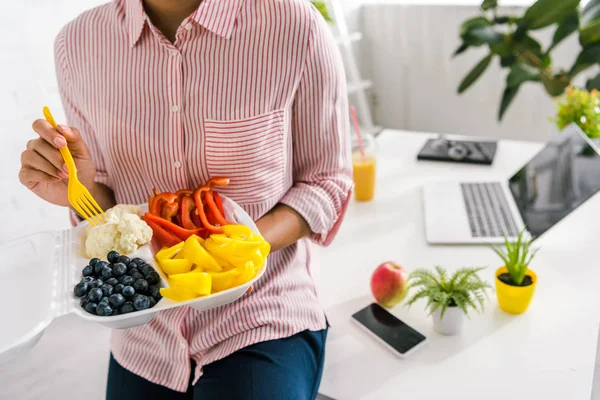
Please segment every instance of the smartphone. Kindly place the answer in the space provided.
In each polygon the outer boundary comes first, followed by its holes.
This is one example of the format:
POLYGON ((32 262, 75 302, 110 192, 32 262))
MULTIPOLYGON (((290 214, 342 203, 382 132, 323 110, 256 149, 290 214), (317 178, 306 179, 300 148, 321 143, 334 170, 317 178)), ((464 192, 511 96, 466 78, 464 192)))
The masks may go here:
POLYGON ((426 337, 419 332, 391 314, 380 305, 373 303, 352 315, 353 320, 359 327, 372 336, 395 354, 401 358, 405 358, 423 346, 426 341, 426 337))

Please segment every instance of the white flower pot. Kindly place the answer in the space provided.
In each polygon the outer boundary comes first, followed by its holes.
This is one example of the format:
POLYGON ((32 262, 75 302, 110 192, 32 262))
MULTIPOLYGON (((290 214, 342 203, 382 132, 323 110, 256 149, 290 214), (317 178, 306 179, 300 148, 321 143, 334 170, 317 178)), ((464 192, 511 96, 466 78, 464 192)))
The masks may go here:
POLYGON ((458 334, 462 330, 462 326, 465 318, 463 311, 457 307, 448 307, 445 312, 443 318, 440 318, 441 314, 441 309, 437 309, 432 315, 433 318, 434 330, 438 333, 449 336, 458 334))

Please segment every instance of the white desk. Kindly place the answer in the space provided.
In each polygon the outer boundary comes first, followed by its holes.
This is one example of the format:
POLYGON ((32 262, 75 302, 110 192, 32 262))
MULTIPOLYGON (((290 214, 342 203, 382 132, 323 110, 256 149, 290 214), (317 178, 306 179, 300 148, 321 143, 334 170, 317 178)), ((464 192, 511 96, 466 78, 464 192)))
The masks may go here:
POLYGON ((528 312, 520 316, 510 316, 499 309, 493 292, 484 314, 474 314, 466 321, 463 333, 455 337, 443 337, 433 332, 431 319, 424 312, 422 302, 408 310, 400 304, 391 311, 428 337, 429 344, 405 361, 397 358, 350 323, 350 315, 372 301, 369 286, 370 275, 378 264, 389 259, 396 260, 409 270, 440 265, 452 269, 465 265, 489 266, 485 276, 493 285, 494 271, 500 266, 498 257, 485 246, 430 246, 425 242, 420 187, 425 180, 509 176, 541 147, 538 143, 500 142, 494 166, 462 166, 443 163, 417 162, 415 157, 428 135, 386 131, 379 137, 380 151, 377 194, 373 203, 351 203, 338 237, 330 247, 316 251, 320 262, 320 291, 331 325, 328 341, 324 373, 320 393, 338 399, 403 399, 418 400, 459 399, 488 400, 524 399, 589 400, 591 395, 600 317, 600 269, 596 257, 600 242, 600 200, 597 196, 539 240, 540 251, 532 264, 539 277, 538 289, 528 312))

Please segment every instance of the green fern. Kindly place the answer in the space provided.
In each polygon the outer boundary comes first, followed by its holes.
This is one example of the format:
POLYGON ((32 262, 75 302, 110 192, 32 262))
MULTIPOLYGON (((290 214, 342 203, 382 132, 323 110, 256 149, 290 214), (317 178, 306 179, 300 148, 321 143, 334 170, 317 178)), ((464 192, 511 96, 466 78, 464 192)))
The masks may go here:
POLYGON ((501 258, 510 275, 511 281, 517 285, 521 285, 526 275, 526 272, 531 262, 539 249, 530 250, 531 245, 535 239, 527 240, 524 238, 525 230, 519 233, 516 243, 511 243, 505 236, 505 242, 503 247, 499 246, 492 246, 493 251, 501 258))
POLYGON ((434 271, 419 269, 410 273, 408 280, 408 291, 413 291, 405 304, 409 307, 422 298, 427 300, 426 308, 430 315, 441 308, 441 316, 443 317, 448 307, 458 307, 468 316, 469 310, 473 309, 479 312, 483 312, 487 295, 486 291, 492 287, 480 278, 479 273, 485 268, 475 268, 467 267, 459 269, 449 278, 446 269, 436 266, 434 271))

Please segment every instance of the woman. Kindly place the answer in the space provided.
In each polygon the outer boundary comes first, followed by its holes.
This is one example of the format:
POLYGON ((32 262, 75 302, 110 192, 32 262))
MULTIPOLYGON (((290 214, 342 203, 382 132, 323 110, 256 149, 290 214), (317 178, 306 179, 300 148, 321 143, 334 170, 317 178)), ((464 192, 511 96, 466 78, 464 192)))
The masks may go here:
POLYGON ((86 12, 63 28, 57 38, 55 48, 57 78, 69 126, 59 126, 56 131, 42 119, 32 125, 40 138, 30 141, 22 155, 21 182, 40 197, 56 205, 68 207, 65 165, 57 148, 68 146, 76 160, 79 176, 105 210, 119 203, 143 204, 154 186, 164 192, 195 187, 214 176, 228 176, 232 184, 221 192, 238 202, 254 219, 273 251, 265 274, 251 292, 232 304, 201 313, 185 306, 159 313, 150 323, 134 329, 113 331, 107 393, 108 399, 307 399, 316 397, 322 371, 327 323, 313 282, 309 239, 324 246, 331 242, 342 219, 352 187, 345 78, 339 53, 323 19, 307 0, 118 0, 86 12))

